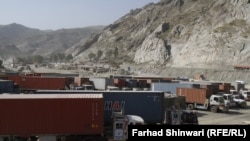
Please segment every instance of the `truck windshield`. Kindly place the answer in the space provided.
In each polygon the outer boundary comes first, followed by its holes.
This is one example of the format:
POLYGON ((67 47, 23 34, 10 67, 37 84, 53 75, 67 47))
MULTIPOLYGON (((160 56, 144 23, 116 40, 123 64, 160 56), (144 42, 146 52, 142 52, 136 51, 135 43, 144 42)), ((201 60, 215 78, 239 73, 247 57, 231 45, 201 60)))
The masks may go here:
POLYGON ((240 97, 238 96, 234 96, 235 99, 240 99, 240 97))
POLYGON ((222 97, 218 97, 218 99, 220 103, 224 103, 224 98, 222 97))

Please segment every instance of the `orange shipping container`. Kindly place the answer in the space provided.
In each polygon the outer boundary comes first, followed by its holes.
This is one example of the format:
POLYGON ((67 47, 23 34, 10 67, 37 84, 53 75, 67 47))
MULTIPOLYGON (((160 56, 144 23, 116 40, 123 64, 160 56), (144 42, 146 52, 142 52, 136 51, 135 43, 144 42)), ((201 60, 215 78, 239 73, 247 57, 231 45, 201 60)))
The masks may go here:
POLYGON ((207 98, 208 99, 212 94, 211 90, 207 89, 190 88, 176 88, 176 94, 179 96, 185 96, 186 102, 187 103, 191 103, 204 104, 207 98))

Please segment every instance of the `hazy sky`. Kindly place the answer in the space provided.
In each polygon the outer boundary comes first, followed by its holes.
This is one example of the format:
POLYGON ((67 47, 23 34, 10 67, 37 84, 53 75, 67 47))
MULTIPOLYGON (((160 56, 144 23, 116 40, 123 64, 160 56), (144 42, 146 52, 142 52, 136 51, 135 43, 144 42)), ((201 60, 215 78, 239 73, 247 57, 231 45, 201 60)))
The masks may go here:
POLYGON ((84 27, 94 25, 107 25, 111 24, 118 19, 128 13, 132 9, 141 8, 147 4, 152 2, 156 3, 161 0, 0 0, 0 25, 5 25, 13 23, 21 24, 31 28, 35 28, 43 30, 48 29, 52 29, 54 30, 64 28, 71 28, 84 27))

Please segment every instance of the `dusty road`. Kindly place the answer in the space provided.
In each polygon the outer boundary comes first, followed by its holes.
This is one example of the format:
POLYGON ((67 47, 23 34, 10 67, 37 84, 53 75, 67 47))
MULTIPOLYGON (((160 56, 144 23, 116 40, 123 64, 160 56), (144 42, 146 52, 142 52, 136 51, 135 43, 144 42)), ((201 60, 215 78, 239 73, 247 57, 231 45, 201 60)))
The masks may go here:
POLYGON ((231 108, 228 113, 221 112, 217 113, 214 113, 209 111, 197 110, 199 123, 201 125, 236 125, 236 124, 239 125, 245 124, 250 125, 250 102, 248 101, 247 105, 248 105, 247 107, 243 109, 244 108, 231 108))

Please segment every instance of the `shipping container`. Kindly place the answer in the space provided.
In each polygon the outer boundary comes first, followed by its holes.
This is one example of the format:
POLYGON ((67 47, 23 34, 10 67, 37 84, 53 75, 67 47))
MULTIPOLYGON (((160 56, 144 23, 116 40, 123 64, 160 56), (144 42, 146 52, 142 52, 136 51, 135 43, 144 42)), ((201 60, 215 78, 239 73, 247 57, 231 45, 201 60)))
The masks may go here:
POLYGON ((21 136, 44 135, 66 135, 70 134, 74 135, 81 134, 85 134, 94 135, 103 134, 104 130, 103 125, 104 123, 103 118, 104 114, 103 109, 103 96, 100 92, 95 94, 36 94, 38 95, 30 94, 14 94, 10 95, 6 94, 0 95, 0 111, 1 115, 0 120, 1 125, 0 128, 0 135, 17 135, 21 136))
POLYGON ((189 88, 176 88, 176 94, 179 96, 185 96, 186 103, 193 103, 204 104, 206 101, 206 99, 210 99, 209 98, 212 94, 211 90, 207 89, 190 88, 189 88))
POLYGON ((88 85, 92 84, 89 79, 90 78, 80 77, 76 77, 75 76, 74 81, 75 86, 82 86, 84 84, 88 84, 88 85))
POLYGON ((20 90, 20 91, 25 93, 27 92, 31 92, 35 90, 42 89, 50 90, 65 89, 70 89, 70 85, 74 83, 74 78, 66 77, 49 77, 31 76, 11 76, 13 77, 9 77, 9 79, 14 81, 19 86, 20 90))
POLYGON ((114 86, 113 81, 114 80, 109 78, 103 77, 92 77, 94 78, 89 78, 89 79, 92 83, 94 86, 96 90, 106 90, 107 88, 107 86, 114 86))
POLYGON ((151 91, 161 91, 173 94, 176 94, 176 88, 193 88, 194 86, 194 84, 188 84, 172 83, 152 83, 151 86, 151 91))
POLYGON ((187 107, 186 103, 186 99, 185 96, 175 96, 167 94, 165 94, 164 103, 164 105, 165 109, 169 109, 173 108, 174 105, 174 108, 179 109, 186 109, 187 107))
POLYGON ((219 84, 219 91, 222 92, 226 93, 230 93, 231 85, 231 83, 221 83, 223 84, 219 84))
MULTIPOLYGON (((142 117, 146 123, 163 123, 164 121, 164 92, 156 91, 99 91, 97 92, 103 93, 104 101, 105 101, 104 106, 105 114, 104 115, 105 120, 105 124, 111 124, 112 122, 112 115, 113 111, 125 110, 124 111, 126 115, 137 115, 142 117)), ((76 90, 78 91, 72 90, 38 90, 37 92, 38 94, 45 93, 47 94, 52 93, 50 94, 57 93, 66 93, 64 94, 78 93, 82 94, 87 93, 96 93, 96 91, 84 91, 76 90)))
POLYGON ((146 80, 141 79, 137 80, 138 87, 141 88, 145 88, 149 86, 147 82, 147 80, 146 80))
POLYGON ((127 87, 132 89, 133 88, 137 88, 138 86, 137 80, 129 79, 126 80, 126 85, 127 87))
POLYGON ((122 78, 114 78, 113 80, 114 86, 119 87, 119 88, 126 87, 126 79, 122 78))
POLYGON ((14 91, 14 82, 10 80, 1 80, 0 78, 0 94, 3 93, 13 93, 14 91))
POLYGON ((211 90, 213 94, 217 94, 219 91, 219 86, 220 82, 206 81, 198 81, 186 82, 184 81, 179 83, 190 83, 195 84, 201 86, 199 87, 195 87, 198 88, 207 88, 211 89, 211 90))

